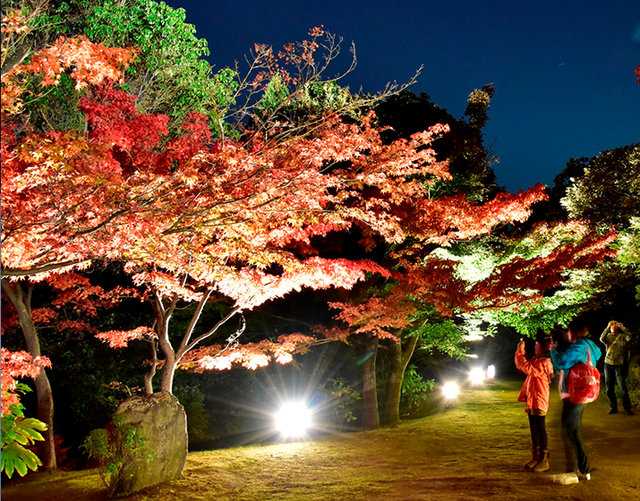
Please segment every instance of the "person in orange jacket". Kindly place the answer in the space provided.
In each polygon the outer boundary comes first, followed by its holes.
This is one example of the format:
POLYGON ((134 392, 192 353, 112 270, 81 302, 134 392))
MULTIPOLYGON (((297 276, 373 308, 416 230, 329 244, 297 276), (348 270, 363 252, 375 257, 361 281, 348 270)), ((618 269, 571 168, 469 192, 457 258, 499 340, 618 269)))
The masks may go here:
POLYGON ((532 460, 524 465, 526 469, 536 472, 543 472, 549 470, 549 458, 548 441, 545 420, 549 408, 550 384, 554 374, 554 370, 549 355, 550 350, 556 346, 551 335, 543 334, 536 336, 535 349, 535 356, 527 360, 525 352, 525 343, 522 339, 518 345, 515 355, 515 361, 516 367, 527 375, 519 396, 518 401, 526 402, 525 411, 528 415, 532 442, 532 460))

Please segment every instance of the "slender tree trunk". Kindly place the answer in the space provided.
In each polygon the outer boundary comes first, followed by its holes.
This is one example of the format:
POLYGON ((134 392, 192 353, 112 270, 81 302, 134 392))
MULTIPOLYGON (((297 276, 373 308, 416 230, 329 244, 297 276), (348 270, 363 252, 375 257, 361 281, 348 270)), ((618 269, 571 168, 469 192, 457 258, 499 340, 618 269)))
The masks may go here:
MULTIPOLYGON (((174 296, 166 307, 163 302, 161 294, 154 290, 150 290, 153 298, 151 302, 156 318, 155 324, 160 352, 164 355, 164 362, 161 375, 160 391, 172 393, 172 389, 173 379, 177 363, 177 358, 169 337, 169 322, 178 302, 178 297, 174 296)), ((153 393, 151 381, 155 373, 157 364, 152 364, 154 365, 145 377, 145 392, 148 394, 153 393)), ((158 359, 154 354, 153 363, 158 359)))
POLYGON ((165 362, 162 370, 160 390, 165 392, 172 393, 173 380, 177 364, 176 360, 175 353, 169 354, 163 350, 165 357, 165 362))
POLYGON ((400 403, 402 388, 402 383, 406 368, 414 352, 417 341, 417 336, 412 336, 403 348, 401 343, 391 341, 389 347, 390 369, 382 412, 384 425, 392 425, 400 422, 400 403))
POLYGON ((144 380, 145 394, 150 395, 154 393, 153 388, 153 379, 156 373, 157 367, 157 349, 156 345, 155 340, 151 340, 150 342, 152 354, 151 365, 149 370, 144 376, 144 380))
POLYGON ((161 376, 160 391, 172 393, 172 388, 174 375, 177 363, 176 354, 170 341, 169 336, 169 322, 173 307, 164 312, 161 319, 158 319, 158 342, 160 350, 164 357, 164 364, 162 370, 161 376))
MULTIPOLYGON (((53 419, 54 409, 52 391, 45 369, 41 369, 39 374, 35 381, 35 386, 37 401, 37 419, 46 424, 47 430, 42 433, 44 441, 37 442, 38 448, 38 455, 41 460, 46 471, 54 471, 57 467, 54 434, 53 419)), ((2 288, 18 313, 19 324, 23 333, 29 354, 34 357, 42 356, 38 335, 31 314, 31 287, 26 292, 19 281, 12 285, 2 278, 2 288)))
MULTIPOLYGON (((165 358, 161 379, 161 391, 172 393, 172 388, 175 372, 182 357, 200 342, 215 333, 219 327, 235 316, 239 310, 239 306, 233 309, 210 330, 192 340, 191 337, 203 310, 213 290, 208 288, 203 294, 189 324, 178 349, 174 349, 169 337, 169 322, 178 301, 178 295, 174 296, 169 305, 165 307, 159 294, 155 291, 154 309, 156 313, 156 318, 159 347, 165 358)), ((245 330, 244 316, 242 318, 242 327, 232 336, 227 340, 230 344, 245 330)))
POLYGON ((370 336, 367 340, 366 347, 366 358, 362 364, 363 384, 362 394, 363 412, 362 430, 371 430, 379 428, 380 424, 378 410, 377 388, 376 377, 376 362, 378 346, 378 338, 374 336, 370 336))

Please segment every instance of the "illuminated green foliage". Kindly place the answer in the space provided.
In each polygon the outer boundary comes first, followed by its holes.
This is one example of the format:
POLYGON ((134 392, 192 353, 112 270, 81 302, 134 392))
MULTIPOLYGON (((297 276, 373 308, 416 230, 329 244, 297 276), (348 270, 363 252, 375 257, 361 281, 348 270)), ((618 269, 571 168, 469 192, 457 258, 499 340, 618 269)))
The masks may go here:
POLYGON ((126 80, 129 90, 138 96, 137 107, 139 112, 167 114, 171 124, 179 125, 189 113, 199 112, 210 117, 212 125, 216 126, 219 109, 227 106, 236 84, 233 79, 234 73, 226 68, 211 79, 212 68, 204 58, 210 54, 206 40, 197 38, 194 25, 186 23, 185 9, 173 9, 163 2, 156 2, 152 0, 128 0, 121 2, 106 0, 97 0, 85 19, 85 32, 92 40, 114 47, 134 47, 138 49, 138 62, 133 65, 126 80))
POLYGON ((415 323, 419 326, 411 331, 419 337, 418 345, 417 349, 421 352, 431 354, 438 353, 442 353, 454 359, 462 359, 466 354, 465 337, 468 333, 464 325, 456 322, 452 319, 444 319, 440 321, 432 321, 419 323, 415 323))
POLYGON ((621 236, 618 242, 619 244, 619 249, 618 260, 621 264, 631 266, 640 266, 640 217, 631 217, 629 221, 629 229, 625 234, 621 236))
MULTIPOLYGON (((47 426, 36 418, 24 418, 24 407, 20 402, 9 407, 10 412, 1 418, 2 437, 1 442, 1 469, 10 479, 15 471, 21 476, 25 476, 29 469, 35 471, 42 463, 35 453, 27 448, 37 441, 45 440, 40 432, 45 431, 47 426)), ((15 392, 24 393, 31 390, 25 384, 18 384, 15 388, 15 392)))
POLYGON ((505 291, 508 297, 513 295, 514 299, 511 305, 509 301, 496 304, 493 299, 485 300, 479 293, 473 301, 474 310, 468 313, 471 319, 480 320, 492 326, 502 325, 512 327, 525 336, 533 336, 540 330, 548 332, 558 326, 565 326, 584 309, 586 304, 602 290, 594 278, 598 275, 594 268, 566 269, 559 284, 550 288, 541 296, 537 290, 545 281, 544 262, 553 259, 561 249, 572 248, 592 232, 586 224, 574 222, 552 225, 538 225, 521 234, 495 236, 436 250, 433 254, 444 260, 455 263, 455 274, 467 283, 467 291, 482 290, 482 283, 503 280, 512 280, 512 285, 505 291), (521 273, 531 278, 522 281, 521 273), (514 294, 519 294, 517 301, 514 294))
POLYGON ((415 365, 409 365, 405 371, 402 383, 402 392, 400 402, 401 415, 406 416, 410 416, 415 415, 426 402, 429 394, 433 389, 435 385, 435 381, 433 379, 425 381, 418 372, 415 365))
POLYGON ((97 460, 99 464, 98 470, 101 478, 108 490, 109 497, 113 494, 122 481, 123 472, 126 466, 132 463, 138 458, 143 458, 150 462, 153 458, 154 452, 145 448, 146 440, 141 431, 140 427, 132 425, 126 421, 125 417, 121 415, 115 415, 112 430, 102 429, 93 430, 86 439, 82 447, 89 457, 97 460))
POLYGON ((581 175, 571 179, 571 184, 567 187, 565 196, 561 201, 562 206, 566 209, 570 217, 589 220, 594 227, 601 230, 616 225, 620 230, 629 226, 630 218, 640 216, 640 142, 636 144, 606 151, 588 160, 581 175))
MULTIPOLYGON (((579 167, 573 167, 572 176, 568 179, 565 194, 560 202, 571 217, 586 219, 596 231, 605 231, 614 225, 620 235, 616 245, 620 253, 614 262, 601 264, 592 278, 593 287, 606 291, 618 288, 625 288, 630 282, 634 282, 636 293, 636 300, 640 303, 640 192, 640 142, 627 146, 605 151, 590 159, 581 159, 579 167)), ((568 165, 567 170, 572 166, 568 165)))
POLYGON ((289 89, 284 83, 282 78, 278 73, 271 78, 261 99, 255 107, 256 115, 259 117, 268 117, 281 107, 290 95, 289 89))
MULTIPOLYGON (((234 102, 238 84, 236 71, 225 67, 213 75, 211 65, 204 59, 210 54, 206 40, 195 37, 195 26, 187 23, 184 9, 175 9, 162 2, 151 0, 125 0, 116 2, 109 0, 71 0, 67 2, 51 3, 33 21, 34 41, 29 41, 33 49, 51 43, 59 36, 86 35, 91 41, 111 47, 131 47, 137 50, 137 58, 127 72, 124 88, 137 96, 137 108, 140 113, 164 114, 169 117, 169 132, 175 131, 191 113, 202 113, 208 117, 215 135, 228 128, 223 122, 228 109, 234 102)), ((82 117, 77 112, 77 102, 81 95, 70 86, 63 85, 48 90, 47 94, 29 106, 33 122, 41 129, 66 130, 84 127, 82 117)))
POLYGON ((336 426, 340 426, 357 420, 355 413, 358 403, 361 399, 360 393, 350 386, 345 378, 337 378, 329 380, 323 390, 327 408, 330 414, 329 420, 336 426))

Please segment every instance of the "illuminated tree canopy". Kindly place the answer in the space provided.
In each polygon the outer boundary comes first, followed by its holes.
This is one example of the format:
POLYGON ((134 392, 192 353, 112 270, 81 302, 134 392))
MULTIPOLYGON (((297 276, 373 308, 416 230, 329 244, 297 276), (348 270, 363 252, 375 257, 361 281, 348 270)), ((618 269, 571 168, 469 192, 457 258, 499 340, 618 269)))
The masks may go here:
MULTIPOLYGON (((141 339, 150 344, 152 357, 146 362, 145 392, 172 391, 176 369, 225 370, 238 366, 254 369, 275 361, 284 365, 322 340, 345 340, 361 334, 375 351, 381 339, 390 346, 397 366, 387 408, 389 422, 398 421, 399 385, 420 336, 436 340, 455 317, 467 316, 491 322, 512 322, 525 311, 551 310, 567 285, 567 270, 574 281, 595 264, 616 255, 610 247, 617 235, 607 228, 611 205, 601 214, 591 213, 611 191, 596 192, 594 187, 609 159, 594 160, 585 176, 570 187, 563 203, 572 216, 591 220, 541 223, 519 232, 535 204, 548 198, 541 184, 515 194, 497 192, 490 156, 481 143, 492 85, 471 93, 465 121, 432 124, 416 131, 396 131, 382 125, 373 108, 391 115, 413 98, 392 85, 376 96, 354 95, 325 73, 340 49, 340 40, 320 27, 310 30, 309 38, 274 53, 273 48, 256 44, 245 72, 238 67, 214 73, 202 58, 209 50, 184 21, 184 12, 149 0, 106 2, 96 0, 83 18, 82 2, 70 2, 65 9, 24 12, 2 7, 2 259, 3 331, 20 328, 30 353, 2 351, 2 414, 18 403, 15 377, 34 377, 38 401, 38 417, 46 426, 41 454, 46 469, 56 468, 53 444, 53 397, 45 369, 50 364, 40 351, 40 331, 90 332, 117 350, 141 339), (303 290, 354 289, 350 301, 331 301, 340 324, 244 343, 244 315, 272 300, 303 290), (131 298, 148 304, 153 321, 100 330, 92 323, 131 298), (108 288, 92 284, 91 267, 108 269, 116 266, 127 279, 108 288), (222 327, 233 322, 238 328, 222 342, 222 327), (443 145, 452 162, 437 153, 436 142, 450 137, 443 145), (40 287, 47 291, 46 304, 39 304, 35 292, 40 287), (356 236, 358 241, 348 248, 334 242, 356 236), (188 322, 172 322, 179 311, 187 311, 188 322), (75 37, 65 31, 71 26, 81 27, 75 37)), ((620 187, 618 200, 627 210, 619 257, 633 263, 637 240, 637 199, 621 194, 637 192, 638 176, 622 174, 609 184, 620 187)), ((574 310, 536 321, 538 327, 565 320, 574 310)), ((638 146, 618 153, 636 169, 638 146)), ((375 356, 364 366, 375 373, 375 356)), ((533 320, 521 329, 531 334, 533 320)), ((578 284, 575 294, 589 294, 578 284)), ((378 409, 365 395, 365 405, 378 409)))

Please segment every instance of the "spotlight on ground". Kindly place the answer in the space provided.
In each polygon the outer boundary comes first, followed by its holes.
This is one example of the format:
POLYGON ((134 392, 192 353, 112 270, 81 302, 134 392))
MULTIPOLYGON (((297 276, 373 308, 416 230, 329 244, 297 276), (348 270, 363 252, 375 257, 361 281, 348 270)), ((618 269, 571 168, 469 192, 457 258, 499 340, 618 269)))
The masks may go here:
POLYGON ((475 385, 479 385, 483 383, 485 378, 485 374, 483 369, 478 367, 476 367, 471 370, 469 374, 469 379, 471 384, 475 386, 475 385))
POLYGON ((275 416, 276 427, 283 436, 291 438, 304 436, 306 432, 310 427, 312 423, 311 418, 311 412, 303 402, 293 402, 284 404, 275 416))
POLYGON ((460 389, 457 383, 453 382, 446 382, 442 389, 443 396, 448 400, 452 400, 456 398, 460 393, 460 389))

